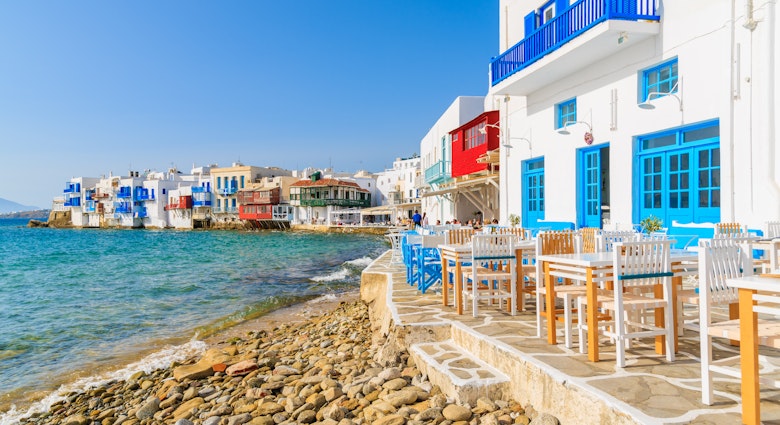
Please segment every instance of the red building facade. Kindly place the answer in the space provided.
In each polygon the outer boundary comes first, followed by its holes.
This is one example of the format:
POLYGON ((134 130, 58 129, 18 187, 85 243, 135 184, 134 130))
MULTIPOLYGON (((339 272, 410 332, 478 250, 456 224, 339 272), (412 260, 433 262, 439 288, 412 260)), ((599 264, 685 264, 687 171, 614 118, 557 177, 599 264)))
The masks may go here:
POLYGON ((459 177, 487 170, 489 164, 477 162, 477 159, 488 152, 499 148, 499 128, 485 125, 488 124, 498 127, 499 119, 499 110, 484 112, 460 127, 450 132, 452 144, 452 177, 459 177))

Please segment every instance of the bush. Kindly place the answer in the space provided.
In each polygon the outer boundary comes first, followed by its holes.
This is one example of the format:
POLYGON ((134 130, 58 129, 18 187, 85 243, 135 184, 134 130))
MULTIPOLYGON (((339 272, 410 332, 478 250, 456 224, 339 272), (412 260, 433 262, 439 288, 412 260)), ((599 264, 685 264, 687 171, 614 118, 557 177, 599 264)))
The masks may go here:
POLYGON ((653 215, 649 215, 651 216, 646 217, 640 221, 640 225, 645 233, 650 233, 658 231, 663 228, 663 221, 659 218, 653 215))

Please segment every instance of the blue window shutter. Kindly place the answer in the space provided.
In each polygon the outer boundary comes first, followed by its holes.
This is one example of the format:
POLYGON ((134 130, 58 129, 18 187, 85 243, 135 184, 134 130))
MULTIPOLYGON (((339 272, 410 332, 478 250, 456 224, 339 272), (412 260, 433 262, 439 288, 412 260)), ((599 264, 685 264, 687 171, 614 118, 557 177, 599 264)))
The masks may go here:
POLYGON ((537 20, 537 16, 535 11, 531 11, 528 15, 525 16, 524 21, 525 36, 528 36, 535 31, 536 27, 537 20))
POLYGON ((555 15, 558 16, 562 15, 569 7, 569 0, 555 0, 555 15))

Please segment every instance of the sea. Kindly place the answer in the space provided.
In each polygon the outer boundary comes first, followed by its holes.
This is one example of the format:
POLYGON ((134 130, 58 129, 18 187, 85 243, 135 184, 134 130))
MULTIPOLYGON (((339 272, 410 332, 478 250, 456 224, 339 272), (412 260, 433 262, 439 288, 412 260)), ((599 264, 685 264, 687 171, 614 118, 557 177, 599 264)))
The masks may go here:
POLYGON ((285 306, 335 297, 359 288, 361 271, 390 246, 378 235, 279 231, 259 231, 87 229, 27 228, 28 219, 0 219, 0 425, 16 423, 20 417, 45 409, 68 392, 115 379, 123 379, 140 370, 150 371, 202 352, 206 347, 204 338, 249 319, 256 319, 285 306))

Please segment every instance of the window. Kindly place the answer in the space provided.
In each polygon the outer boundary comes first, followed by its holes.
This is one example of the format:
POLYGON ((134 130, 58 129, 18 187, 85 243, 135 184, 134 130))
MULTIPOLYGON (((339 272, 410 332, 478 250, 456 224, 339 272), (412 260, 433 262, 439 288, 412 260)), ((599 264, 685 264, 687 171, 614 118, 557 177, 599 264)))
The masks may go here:
POLYGON ((643 71, 641 77, 640 102, 642 102, 665 96, 671 93, 675 93, 679 90, 677 86, 678 80, 678 62, 676 58, 643 71))
POLYGON ((221 187, 221 179, 222 179, 221 177, 217 177, 217 189, 220 189, 221 187))
POLYGON ((576 98, 574 98, 569 100, 562 102, 556 105, 556 129, 561 128, 565 126, 567 122, 577 122, 577 115, 576 98))
POLYGON ((539 10, 540 20, 540 24, 544 24, 551 20, 555 17, 555 0, 550 0, 542 6, 539 10))
POLYGON ((479 129, 484 129, 485 123, 480 123, 479 125, 466 129, 465 136, 465 150, 471 149, 486 143, 486 134, 482 133, 479 129))
POLYGON ((245 185, 244 183, 245 181, 245 176, 241 175, 243 176, 240 176, 240 188, 242 188, 243 189, 245 185))

